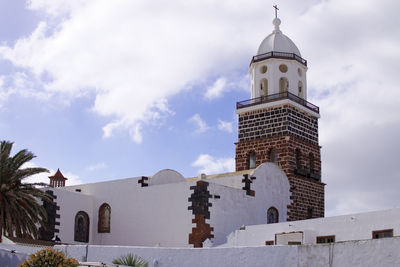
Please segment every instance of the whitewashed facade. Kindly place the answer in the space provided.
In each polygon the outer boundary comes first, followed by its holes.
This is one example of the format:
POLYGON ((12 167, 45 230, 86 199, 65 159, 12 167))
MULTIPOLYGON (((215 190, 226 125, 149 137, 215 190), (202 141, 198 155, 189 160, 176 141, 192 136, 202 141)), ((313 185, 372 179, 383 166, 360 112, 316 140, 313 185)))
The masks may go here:
POLYGON ((267 211, 271 206, 278 210, 279 221, 286 221, 287 207, 290 201, 289 186, 285 173, 274 163, 264 163, 255 169, 247 171, 207 176, 186 179, 176 172, 171 170, 164 170, 147 179, 148 185, 143 187, 139 181, 142 177, 125 179, 89 184, 52 188, 58 206, 59 222, 57 235, 63 242, 75 244, 83 243, 75 240, 74 235, 77 227, 75 219, 79 211, 85 212, 89 218, 89 233, 88 244, 178 247, 188 247, 194 245, 189 243, 189 236, 197 225, 191 222, 195 217, 195 211, 191 210, 192 202, 188 200, 193 194, 197 182, 201 181, 207 183, 207 190, 210 197, 207 203, 212 205, 208 208, 210 217, 205 220, 213 229, 211 233, 214 237, 207 238, 216 246, 225 243, 228 234, 244 225, 267 223, 267 211), (111 207, 110 226, 109 233, 98 232, 99 207, 105 203, 111 207), (254 196, 248 195, 245 189, 244 174, 255 179, 251 180, 250 187, 254 192, 254 196))

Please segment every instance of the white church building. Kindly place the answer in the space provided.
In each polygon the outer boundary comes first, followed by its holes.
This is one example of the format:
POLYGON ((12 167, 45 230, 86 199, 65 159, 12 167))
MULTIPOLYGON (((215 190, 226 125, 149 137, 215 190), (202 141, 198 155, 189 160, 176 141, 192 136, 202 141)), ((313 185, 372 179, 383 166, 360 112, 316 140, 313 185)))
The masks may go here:
POLYGON ((53 203, 44 204, 49 216, 49 229, 41 231, 42 239, 51 240, 57 236, 63 243, 72 244, 140 246, 155 247, 222 247, 328 243, 340 241, 391 237, 400 233, 400 224, 390 218, 399 218, 400 210, 383 211, 378 214, 364 214, 324 218, 324 184, 321 180, 321 158, 318 131, 319 107, 307 101, 307 61, 301 57, 300 51, 291 39, 282 33, 280 28, 281 20, 276 17, 273 21, 273 31, 261 43, 256 54, 250 61, 250 99, 237 102, 238 128, 238 140, 236 144, 236 172, 212 175, 202 174, 197 177, 183 177, 178 171, 166 169, 158 172, 153 175, 71 186, 66 186, 66 179, 59 170, 50 178, 51 186, 45 190, 54 195, 53 203), (385 220, 370 219, 377 216, 384 216, 385 220))

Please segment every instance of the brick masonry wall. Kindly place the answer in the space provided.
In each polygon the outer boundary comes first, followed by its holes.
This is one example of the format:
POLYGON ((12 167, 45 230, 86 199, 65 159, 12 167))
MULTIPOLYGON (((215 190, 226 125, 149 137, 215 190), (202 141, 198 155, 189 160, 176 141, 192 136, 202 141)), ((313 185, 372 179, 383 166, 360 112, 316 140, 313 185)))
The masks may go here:
POLYGON ((252 112, 252 115, 248 114, 244 114, 239 117, 239 124, 242 128, 239 132, 239 141, 236 145, 236 171, 244 170, 249 168, 249 157, 250 153, 255 152, 257 166, 264 162, 271 161, 270 157, 270 153, 273 148, 276 152, 277 158, 277 163, 282 169, 288 177, 291 188, 291 197, 292 203, 288 207, 288 219, 289 221, 320 217, 324 216, 324 184, 320 181, 321 169, 321 163, 320 148, 318 144, 318 132, 317 119, 286 105, 266 110, 266 109, 252 112), (316 131, 312 134, 304 135, 283 130, 281 125, 291 125, 291 123, 301 123, 297 128, 306 128, 311 131, 316 131), (266 120, 263 125, 264 129, 281 128, 275 131, 272 131, 270 136, 254 129, 259 126, 262 120, 266 120), (310 127, 306 126, 304 121, 302 122, 293 120, 293 116, 301 117, 309 116, 310 127), (251 136, 241 136, 246 128, 249 129, 248 134, 255 133, 251 136), (314 161, 312 170, 311 172, 310 153, 313 155, 314 161), (296 153, 297 148, 300 152, 300 156, 297 160, 296 153), (272 122, 270 116, 275 116, 272 122), (313 136, 312 140, 306 136, 313 136), (272 127, 267 125, 273 123, 272 127))
POLYGON ((256 110, 239 115, 239 127, 238 136, 239 142, 252 140, 260 138, 265 138, 275 136, 291 135, 308 141, 315 144, 318 144, 318 118, 317 118, 297 109, 294 106, 288 105, 279 106, 263 109, 256 110))

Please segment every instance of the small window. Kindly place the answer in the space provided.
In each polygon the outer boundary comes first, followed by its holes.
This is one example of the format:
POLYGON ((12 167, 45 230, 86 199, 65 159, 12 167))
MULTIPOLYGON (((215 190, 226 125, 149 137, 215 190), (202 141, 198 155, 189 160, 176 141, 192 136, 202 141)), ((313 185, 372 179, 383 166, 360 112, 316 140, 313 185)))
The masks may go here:
POLYGON ((372 233, 372 237, 373 239, 377 239, 384 238, 393 237, 393 229, 387 229, 385 230, 373 231, 372 233))
POLYGON ((319 244, 330 243, 334 243, 335 241, 335 236, 333 235, 329 236, 318 236, 316 239, 316 243, 319 244))
POLYGON ((274 241, 272 240, 268 241, 265 241, 265 245, 274 245, 274 241))
POLYGON ((298 97, 301 97, 302 99, 303 92, 302 94, 303 90, 303 85, 301 81, 299 81, 298 84, 298 97))
POLYGON ((276 163, 276 164, 278 163, 276 150, 275 149, 271 149, 270 153, 269 157, 270 155, 270 162, 276 163))
POLYGON ((309 163, 310 173, 314 173, 315 167, 314 157, 313 153, 310 153, 309 156, 309 163))
POLYGON ((296 166, 297 170, 300 170, 301 168, 301 153, 300 149, 297 148, 295 151, 296 162, 296 166))
POLYGON ((279 69, 282 73, 286 73, 288 70, 288 69, 287 65, 283 64, 282 63, 279 67, 279 69))
POLYGON ((268 68, 266 67, 268 66, 264 65, 260 68, 260 73, 262 73, 262 74, 266 73, 268 68))
POLYGON ((280 222, 279 221, 279 214, 277 209, 273 207, 270 207, 267 212, 267 224, 276 223, 280 222))
POLYGON ((313 218, 313 208, 308 208, 307 211, 307 219, 309 219, 313 218))
POLYGON ((107 203, 103 203, 100 207, 99 209, 98 218, 98 233, 110 233, 110 222, 111 212, 111 208, 107 203))
POLYGON ((83 211, 79 211, 76 215, 75 217, 74 234, 74 241, 89 243, 89 217, 87 213, 83 211))
POLYGON ((301 242, 297 241, 290 241, 289 240, 288 245, 301 245, 301 242))
POLYGON ((268 80, 264 78, 262 80, 261 78, 260 85, 261 96, 267 96, 268 94, 268 80))
POLYGON ((284 93, 288 91, 289 85, 288 79, 285 77, 281 77, 279 81, 279 93, 284 93))
POLYGON ((256 156, 255 152, 251 152, 253 153, 250 153, 249 158, 249 169, 257 168, 256 167, 256 156))
POLYGON ((302 74, 302 71, 299 67, 298 69, 298 74, 301 78, 302 74))

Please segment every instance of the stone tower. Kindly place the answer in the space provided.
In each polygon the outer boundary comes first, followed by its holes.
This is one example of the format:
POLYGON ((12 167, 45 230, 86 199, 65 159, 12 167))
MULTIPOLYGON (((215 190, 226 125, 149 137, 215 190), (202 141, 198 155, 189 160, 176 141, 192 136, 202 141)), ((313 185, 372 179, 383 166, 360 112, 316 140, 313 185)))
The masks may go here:
POLYGON ((238 102, 236 112, 239 118, 238 142, 236 144, 236 171, 254 168, 260 164, 268 161, 277 163, 286 174, 289 180, 291 195, 291 203, 288 207, 287 221, 291 221, 324 216, 324 185, 321 181, 321 163, 320 148, 318 140, 318 130, 319 108, 307 101, 307 85, 306 81, 307 61, 302 58, 298 48, 279 28, 281 21, 276 17, 273 21, 274 29, 272 33, 265 38, 259 47, 257 55, 252 58, 249 71, 251 79, 251 99, 238 102))

